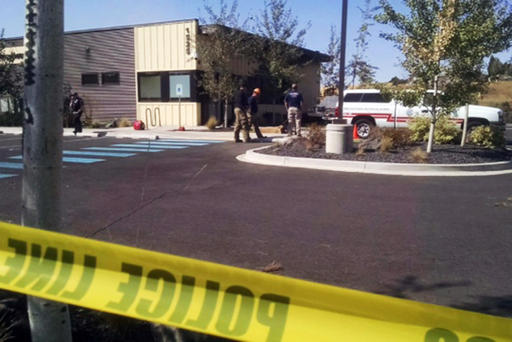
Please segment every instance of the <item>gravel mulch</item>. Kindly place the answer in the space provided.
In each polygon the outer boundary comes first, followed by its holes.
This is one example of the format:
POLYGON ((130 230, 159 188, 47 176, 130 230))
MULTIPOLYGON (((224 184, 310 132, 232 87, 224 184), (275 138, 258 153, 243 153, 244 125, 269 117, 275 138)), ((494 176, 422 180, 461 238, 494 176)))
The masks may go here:
MULTIPOLYGON (((272 155, 294 157, 319 158, 337 160, 343 160, 396 163, 418 163, 411 156, 411 151, 421 148, 424 152, 426 149, 425 144, 420 144, 390 151, 385 153, 373 151, 360 154, 355 153, 357 146, 355 147, 354 152, 341 155, 325 153, 325 147, 313 148, 308 149, 307 139, 302 138, 284 145, 274 145, 266 149, 260 150, 257 152, 272 155)), ((435 145, 432 152, 428 157, 426 163, 437 164, 462 164, 495 162, 512 160, 512 151, 504 149, 488 149, 472 145, 466 145, 463 149, 458 145, 435 145)))

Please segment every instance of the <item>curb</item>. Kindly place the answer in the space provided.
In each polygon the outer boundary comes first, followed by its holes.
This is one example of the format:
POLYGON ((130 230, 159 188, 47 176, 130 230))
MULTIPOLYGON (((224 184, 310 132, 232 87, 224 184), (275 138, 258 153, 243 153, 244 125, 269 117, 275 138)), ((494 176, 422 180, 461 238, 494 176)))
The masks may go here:
POLYGON ((394 163, 367 162, 323 159, 313 158, 285 157, 258 153, 258 150, 268 148, 268 146, 258 148, 249 150, 244 154, 237 156, 238 161, 256 164, 285 167, 302 168, 321 170, 344 172, 387 175, 406 176, 442 176, 446 177, 475 176, 487 176, 512 174, 512 161, 495 162, 491 163, 465 164, 416 164, 394 163))

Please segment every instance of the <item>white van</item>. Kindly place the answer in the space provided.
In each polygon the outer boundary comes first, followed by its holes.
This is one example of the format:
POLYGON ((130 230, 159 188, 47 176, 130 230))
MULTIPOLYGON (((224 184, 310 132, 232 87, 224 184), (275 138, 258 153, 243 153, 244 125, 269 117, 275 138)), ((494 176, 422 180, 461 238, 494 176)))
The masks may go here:
MULTIPOLYGON (((429 107, 423 106, 407 107, 394 100, 389 102, 385 100, 378 89, 354 89, 352 90, 345 90, 344 95, 343 118, 357 127, 357 133, 360 138, 364 139, 368 137, 372 127, 376 126, 381 127, 406 127, 409 120, 416 116, 429 116, 429 107)), ((469 105, 468 129, 481 125, 504 125, 504 118, 503 111, 498 108, 475 105, 469 105)), ((465 112, 465 106, 456 109, 452 114, 452 119, 458 124, 463 125, 465 112)), ((325 116, 324 119, 331 119, 339 117, 339 111, 337 107, 335 114, 329 116, 325 116)))

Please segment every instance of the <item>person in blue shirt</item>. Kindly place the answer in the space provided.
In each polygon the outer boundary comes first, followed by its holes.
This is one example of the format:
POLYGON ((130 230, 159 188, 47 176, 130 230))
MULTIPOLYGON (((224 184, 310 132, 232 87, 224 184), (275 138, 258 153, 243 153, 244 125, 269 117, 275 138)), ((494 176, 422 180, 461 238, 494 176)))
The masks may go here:
POLYGON ((249 107, 247 114, 248 117, 249 127, 253 126, 258 139, 266 138, 261 132, 259 128, 259 121, 257 116, 258 110, 258 99, 262 91, 258 88, 254 88, 252 96, 250 96, 248 101, 249 107))
POLYGON ((303 104, 303 96, 298 90, 297 84, 292 84, 291 89, 285 97, 284 103, 287 111, 288 117, 288 136, 291 136, 294 132, 297 136, 301 136, 301 121, 302 115, 301 108, 303 104))

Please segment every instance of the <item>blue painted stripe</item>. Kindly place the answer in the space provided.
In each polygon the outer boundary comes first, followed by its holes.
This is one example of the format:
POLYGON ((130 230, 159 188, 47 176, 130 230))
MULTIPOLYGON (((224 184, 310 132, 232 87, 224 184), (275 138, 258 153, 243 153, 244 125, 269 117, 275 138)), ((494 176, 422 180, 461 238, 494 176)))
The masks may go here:
MULTIPOLYGON (((161 146, 157 146, 157 148, 162 149, 185 149, 189 147, 190 146, 180 146, 182 145, 176 146, 171 146, 159 145, 161 146)), ((130 147, 134 148, 138 147, 139 148, 145 145, 135 144, 115 144, 111 146, 122 147, 130 147)))
POLYGON ((88 156, 119 157, 124 158, 126 157, 130 157, 136 155, 135 153, 122 153, 116 152, 118 153, 112 152, 102 152, 82 151, 76 151, 64 150, 63 153, 65 155, 81 155, 88 156))
POLYGON ((0 174, 0 179, 3 179, 12 177, 16 177, 18 175, 14 174, 0 174))
POLYGON ((153 141, 149 142, 139 141, 141 142, 136 142, 136 144, 143 145, 153 146, 157 147, 162 146, 172 146, 176 145, 185 146, 201 146, 210 145, 207 143, 199 143, 179 142, 159 142, 153 141))
POLYGON ((157 152, 161 152, 164 150, 160 149, 149 149, 141 147, 139 148, 126 148, 106 147, 89 147, 85 148, 81 148, 85 150, 107 151, 131 152, 150 152, 154 153, 157 152))
POLYGON ((0 168, 15 169, 23 170, 23 163, 16 163, 4 162, 0 162, 0 168))
POLYGON ((208 143, 223 143, 226 141, 212 140, 195 140, 175 139, 160 139, 156 141, 167 142, 185 142, 208 143))
MULTIPOLYGON (((89 158, 83 158, 67 157, 63 157, 62 160, 63 162, 72 163, 81 163, 88 164, 92 163, 101 162, 105 160, 103 159, 89 158)), ((14 159, 21 160, 23 156, 19 155, 17 156, 8 157, 11 159, 14 159)))

